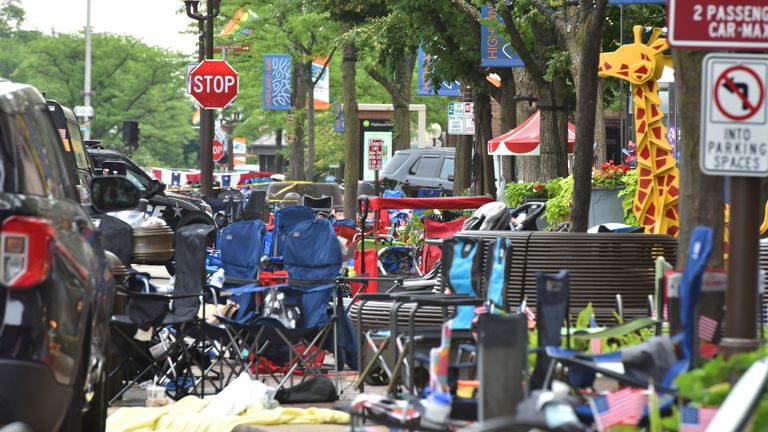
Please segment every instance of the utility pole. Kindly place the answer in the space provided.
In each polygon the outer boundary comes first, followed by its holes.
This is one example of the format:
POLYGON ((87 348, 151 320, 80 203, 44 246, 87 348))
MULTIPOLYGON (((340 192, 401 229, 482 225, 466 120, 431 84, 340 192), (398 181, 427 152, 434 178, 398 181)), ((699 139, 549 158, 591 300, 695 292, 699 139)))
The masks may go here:
MULTIPOLYGON (((84 99, 84 105, 87 111, 91 106, 91 98, 92 94, 91 85, 91 25, 90 21, 91 17, 91 0, 87 0, 86 28, 85 33, 85 40, 86 44, 85 49, 85 68, 84 89, 83 93, 84 99)), ((83 139, 87 140, 91 138, 91 116, 84 116, 83 121, 84 130, 83 131, 83 139)))
MULTIPOLYGON (((212 152, 214 132, 214 111, 210 109, 202 109, 200 124, 200 152, 199 157, 201 173, 201 187, 203 195, 210 197, 213 195, 212 183, 213 165, 213 157, 212 152)), ((201 45, 200 52, 205 57, 199 60, 209 59, 213 59, 213 39, 214 19, 219 13, 220 0, 207 0, 206 5, 206 14, 198 13, 200 0, 184 0, 187 15, 191 18, 197 20, 199 28, 201 32, 199 40, 201 45)))

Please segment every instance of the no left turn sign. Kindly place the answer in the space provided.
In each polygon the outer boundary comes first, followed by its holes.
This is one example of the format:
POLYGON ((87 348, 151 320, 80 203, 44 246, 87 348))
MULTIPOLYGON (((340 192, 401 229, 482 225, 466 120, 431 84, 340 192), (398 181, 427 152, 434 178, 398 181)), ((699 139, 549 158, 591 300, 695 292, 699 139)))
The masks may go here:
POLYGON ((702 149, 700 153, 700 163, 703 172, 712 175, 739 176, 768 176, 768 99, 766 95, 766 82, 768 82, 768 55, 728 54, 712 53, 705 56, 702 65, 703 84, 702 89, 702 149))

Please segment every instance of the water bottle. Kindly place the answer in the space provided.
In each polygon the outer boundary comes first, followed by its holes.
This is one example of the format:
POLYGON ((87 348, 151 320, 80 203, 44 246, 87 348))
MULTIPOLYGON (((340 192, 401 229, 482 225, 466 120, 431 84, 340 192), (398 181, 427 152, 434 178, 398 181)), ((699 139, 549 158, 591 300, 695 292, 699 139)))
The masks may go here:
POLYGON ((443 425, 447 423, 451 410, 451 397, 449 393, 435 392, 428 397, 424 414, 424 420, 431 424, 438 425, 443 425))

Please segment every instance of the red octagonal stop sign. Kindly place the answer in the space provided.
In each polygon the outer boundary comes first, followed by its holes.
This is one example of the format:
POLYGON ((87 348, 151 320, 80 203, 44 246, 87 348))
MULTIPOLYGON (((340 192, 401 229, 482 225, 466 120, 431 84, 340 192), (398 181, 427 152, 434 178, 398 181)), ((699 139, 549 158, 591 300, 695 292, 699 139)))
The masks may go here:
POLYGON ((203 108, 210 109, 220 109, 224 108, 232 102, 236 97, 238 93, 239 83, 239 78, 237 72, 224 60, 214 60, 210 59, 204 61, 192 70, 190 74, 190 93, 203 108))

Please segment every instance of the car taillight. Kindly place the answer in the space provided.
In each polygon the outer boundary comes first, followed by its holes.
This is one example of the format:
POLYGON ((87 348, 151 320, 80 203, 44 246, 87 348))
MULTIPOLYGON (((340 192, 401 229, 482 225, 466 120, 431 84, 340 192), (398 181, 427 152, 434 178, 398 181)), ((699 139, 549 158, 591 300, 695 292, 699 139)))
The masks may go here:
POLYGON ((14 289, 27 289, 35 286, 45 280, 49 274, 52 260, 51 251, 51 242, 55 233, 53 227, 46 221, 40 218, 21 216, 11 216, 4 221, 0 233, 0 282, 7 287, 14 289))

